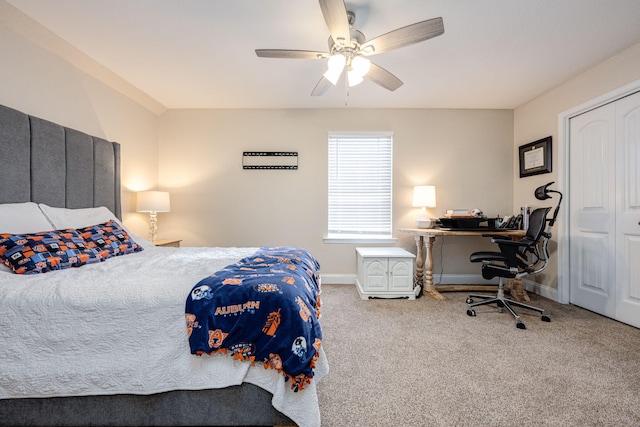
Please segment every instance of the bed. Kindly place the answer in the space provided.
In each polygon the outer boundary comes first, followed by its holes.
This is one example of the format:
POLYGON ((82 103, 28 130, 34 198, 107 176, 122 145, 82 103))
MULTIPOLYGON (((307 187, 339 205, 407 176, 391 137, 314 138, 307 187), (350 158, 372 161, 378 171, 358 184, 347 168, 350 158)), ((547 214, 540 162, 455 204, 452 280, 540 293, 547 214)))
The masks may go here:
MULTIPOLYGON (((273 361, 254 360, 222 351, 199 352, 189 347, 193 322, 185 310, 203 280, 211 280, 221 271, 229 271, 241 260, 255 260, 257 248, 160 248, 129 232, 120 221, 120 144, 96 138, 0 105, 0 157, 6 167, 0 179, 0 233, 27 234, 47 230, 80 230, 78 236, 89 236, 91 225, 100 224, 120 239, 113 246, 117 253, 105 260, 88 258, 82 265, 38 274, 18 274, 0 264, 0 418, 2 425, 283 425, 320 426, 316 385, 328 371, 328 363, 318 339, 304 347, 315 354, 305 380, 297 381, 273 361), (14 229, 1 229, 10 219, 14 229)), ((318 301, 307 301, 306 313, 317 317, 318 301)), ((76 255, 53 264, 80 262, 76 255)), ((34 263, 35 268, 49 268, 47 263, 34 263)), ((307 271, 308 277, 316 277, 319 295, 319 276, 307 271)), ((257 287, 263 292, 274 287, 257 287)), ((104 251, 95 249, 96 258, 104 251)))

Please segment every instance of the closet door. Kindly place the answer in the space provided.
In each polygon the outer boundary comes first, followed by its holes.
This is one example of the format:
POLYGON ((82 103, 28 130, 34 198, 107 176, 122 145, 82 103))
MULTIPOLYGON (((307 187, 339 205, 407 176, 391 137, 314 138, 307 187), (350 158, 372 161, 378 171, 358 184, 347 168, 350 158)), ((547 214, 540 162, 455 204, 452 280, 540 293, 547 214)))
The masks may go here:
POLYGON ((640 169, 640 92, 616 101, 616 109, 617 164, 616 173, 618 180, 616 234, 616 265, 617 283, 615 319, 640 328, 640 169))
POLYGON ((569 192, 570 226, 570 299, 571 303, 610 317, 615 317, 615 275, 616 257, 615 226, 616 222, 615 189, 615 104, 608 104, 570 119, 570 173, 569 192))

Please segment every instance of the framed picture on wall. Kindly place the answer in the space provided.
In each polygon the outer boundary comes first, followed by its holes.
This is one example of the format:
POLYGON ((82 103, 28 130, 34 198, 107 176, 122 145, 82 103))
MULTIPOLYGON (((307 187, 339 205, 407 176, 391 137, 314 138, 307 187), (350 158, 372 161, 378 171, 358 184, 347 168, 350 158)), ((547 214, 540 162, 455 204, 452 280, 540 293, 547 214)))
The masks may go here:
POLYGON ((519 156, 520 178, 539 174, 550 173, 552 170, 552 137, 548 135, 548 137, 523 145, 519 147, 519 156))

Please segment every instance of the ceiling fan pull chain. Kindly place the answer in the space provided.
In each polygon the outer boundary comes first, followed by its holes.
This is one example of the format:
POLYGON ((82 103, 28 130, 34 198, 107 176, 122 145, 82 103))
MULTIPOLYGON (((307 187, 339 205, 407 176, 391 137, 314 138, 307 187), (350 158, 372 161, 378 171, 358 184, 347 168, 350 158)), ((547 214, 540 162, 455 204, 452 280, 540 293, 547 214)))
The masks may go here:
POLYGON ((344 79, 345 91, 345 107, 349 106, 348 105, 349 87, 348 83, 348 79, 346 78, 344 79))

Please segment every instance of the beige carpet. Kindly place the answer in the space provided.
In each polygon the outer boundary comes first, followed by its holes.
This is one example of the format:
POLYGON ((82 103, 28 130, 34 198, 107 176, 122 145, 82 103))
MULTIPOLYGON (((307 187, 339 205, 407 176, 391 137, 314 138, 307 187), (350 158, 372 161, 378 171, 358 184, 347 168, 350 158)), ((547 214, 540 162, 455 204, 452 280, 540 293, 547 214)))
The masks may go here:
POLYGON ((573 306, 564 305, 533 295, 531 303, 547 310, 552 323, 541 322, 539 315, 519 310, 527 330, 517 329, 510 313, 496 313, 495 307, 479 307, 477 317, 466 316, 465 292, 446 292, 446 301, 438 302, 425 297, 415 300, 360 300, 354 285, 324 285, 323 290, 323 343, 330 365, 330 374, 318 384, 322 426, 640 426, 640 330, 573 306))

